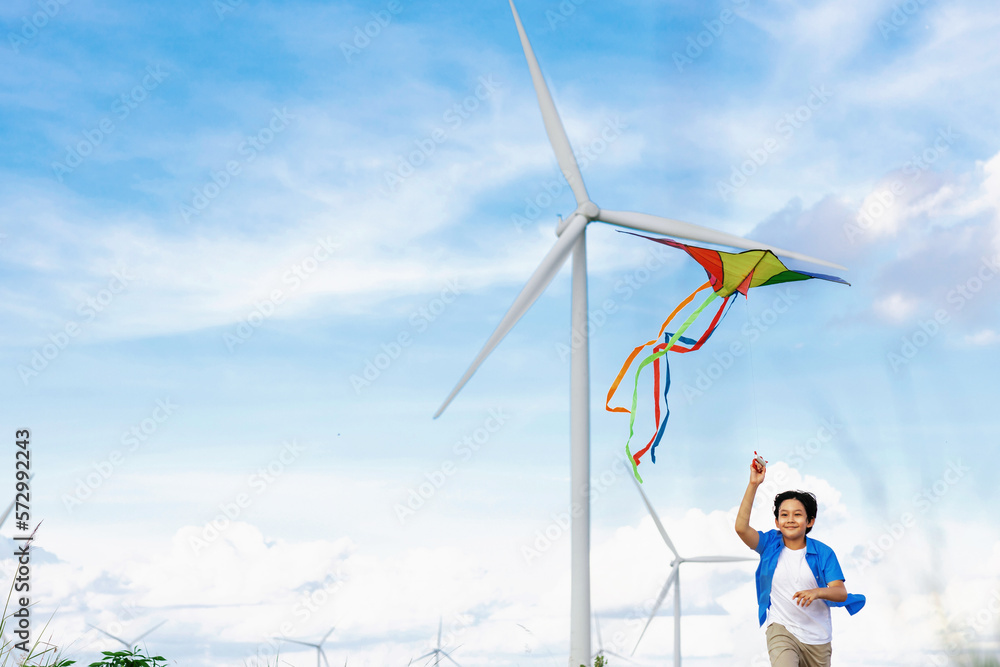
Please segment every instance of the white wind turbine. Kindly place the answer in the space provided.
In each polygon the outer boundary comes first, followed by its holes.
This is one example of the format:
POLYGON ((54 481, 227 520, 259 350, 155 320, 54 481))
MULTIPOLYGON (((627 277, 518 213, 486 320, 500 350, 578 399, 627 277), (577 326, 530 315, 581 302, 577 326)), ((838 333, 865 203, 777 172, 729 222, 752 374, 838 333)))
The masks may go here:
POLYGON ((724 563, 750 561, 756 561, 756 558, 732 556, 706 556, 686 558, 680 555, 669 537, 659 518, 638 482, 636 481, 636 486, 660 534, 675 558, 671 563, 672 569, 664 586, 656 600, 649 618, 640 635, 632 652, 633 656, 646 631, 659 609, 672 586, 674 590, 674 659, 674 667, 681 667, 681 606, 679 573, 681 564, 688 562, 709 563, 724 563))
POLYGON ((318 643, 312 643, 300 640, 292 639, 284 637, 276 637, 278 640, 307 646, 316 648, 317 652, 317 667, 322 667, 321 660, 329 667, 329 662, 323 649, 323 645, 335 628, 331 627, 318 643))
POLYGON ((577 207, 556 229, 557 240, 528 281, 470 366, 433 417, 439 417, 486 358, 544 291, 572 251, 572 306, 571 331, 574 335, 571 357, 570 437, 571 481, 570 506, 583 510, 571 512, 571 615, 569 665, 573 667, 587 663, 591 654, 590 622, 589 509, 589 439, 590 435, 589 398, 589 342, 587 334, 587 270, 585 229, 590 222, 599 221, 641 231, 745 249, 769 249, 778 255, 842 269, 839 265, 685 222, 643 213, 602 209, 591 201, 565 131, 513 2, 509 1, 541 110, 544 126, 562 172, 575 196, 577 207))
POLYGON ((439 618, 439 628, 437 636, 437 642, 436 647, 429 652, 415 659, 418 661, 431 656, 435 658, 434 662, 435 666, 439 665, 441 656, 443 656, 459 667, 459 663, 456 662, 447 651, 443 650, 441 646, 442 628, 442 619, 439 618))
POLYGON ((594 616, 596 635, 597 633, 598 650, 593 654, 592 658, 596 659, 599 656, 605 656, 609 655, 628 662, 633 662, 632 660, 610 650, 604 649, 603 644, 598 617, 595 612, 594 616))
POLYGON ((167 622, 164 620, 150 628, 130 642, 127 641, 104 630, 94 625, 88 623, 88 626, 123 645, 126 649, 130 650, 137 646, 139 641, 167 622))

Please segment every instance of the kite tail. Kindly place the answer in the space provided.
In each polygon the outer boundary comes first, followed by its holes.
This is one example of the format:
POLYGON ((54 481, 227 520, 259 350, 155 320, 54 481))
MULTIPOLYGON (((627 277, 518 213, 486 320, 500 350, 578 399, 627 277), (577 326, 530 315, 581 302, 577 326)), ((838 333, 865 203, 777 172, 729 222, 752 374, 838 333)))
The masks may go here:
POLYGON ((670 314, 661 326, 657 335, 654 339, 636 347, 629 356, 620 370, 617 376, 609 389, 606 400, 606 411, 613 412, 630 412, 627 408, 619 406, 615 407, 610 407, 610 401, 618 389, 620 384, 632 363, 642 350, 651 345, 655 345, 658 340, 664 333, 668 325, 679 312, 690 303, 699 292, 711 286, 709 281, 706 281, 679 304, 670 314))
POLYGON ((665 355, 681 337, 710 303, 718 297, 718 293, 713 291, 703 303, 694 311, 688 317, 660 350, 647 357, 641 361, 635 373, 634 387, 630 412, 629 433, 626 445, 626 451, 629 455, 635 477, 641 482, 642 481, 637 469, 638 463, 635 456, 631 455, 629 445, 634 433, 634 425, 638 399, 638 384, 642 369, 665 355))
MULTIPOLYGON (((698 350, 713 334, 736 300, 730 301, 731 295, 724 300, 709 326, 698 341, 681 336, 678 341, 690 346, 686 348, 676 345, 670 351, 684 353, 698 350)), ((656 433, 646 449, 650 449, 651 462, 656 463, 655 452, 664 434, 666 422, 670 415, 668 400, 670 385, 669 355, 665 355, 663 359, 665 366, 665 380, 663 394, 663 400, 665 411, 663 422, 657 421, 656 433)), ((659 413, 659 397, 658 392, 656 396, 657 408, 657 416, 659 413)), ((658 361, 654 363, 654 368, 658 365, 658 361)), ((643 452, 637 455, 641 457, 643 452)), ((668 338, 672 335, 667 333, 668 338)))

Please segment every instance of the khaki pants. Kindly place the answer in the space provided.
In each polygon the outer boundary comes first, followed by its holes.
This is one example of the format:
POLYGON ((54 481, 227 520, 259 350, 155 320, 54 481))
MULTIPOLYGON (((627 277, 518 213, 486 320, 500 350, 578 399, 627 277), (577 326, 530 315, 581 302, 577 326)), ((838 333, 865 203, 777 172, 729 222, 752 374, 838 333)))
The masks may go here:
POLYGON ((803 644, 797 639, 783 626, 773 622, 766 630, 767 647, 772 667, 830 667, 831 661, 832 648, 830 643, 815 645, 803 644))

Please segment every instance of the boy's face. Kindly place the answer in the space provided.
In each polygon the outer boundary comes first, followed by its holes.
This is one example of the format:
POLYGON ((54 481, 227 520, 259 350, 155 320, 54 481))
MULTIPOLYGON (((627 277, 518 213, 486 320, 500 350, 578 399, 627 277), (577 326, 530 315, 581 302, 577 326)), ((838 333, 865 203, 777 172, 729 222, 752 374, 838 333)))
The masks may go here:
POLYGON ((785 539, 798 540, 804 537, 806 529, 814 524, 815 518, 808 520, 805 508, 802 502, 796 499, 788 499, 783 501, 779 508, 778 516, 775 521, 776 527, 782 534, 785 539))

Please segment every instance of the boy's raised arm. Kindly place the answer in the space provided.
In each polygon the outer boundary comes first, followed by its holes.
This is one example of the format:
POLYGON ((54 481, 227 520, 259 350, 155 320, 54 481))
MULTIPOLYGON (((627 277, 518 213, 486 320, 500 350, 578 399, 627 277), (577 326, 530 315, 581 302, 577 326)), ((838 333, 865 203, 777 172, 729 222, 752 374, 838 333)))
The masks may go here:
POLYGON ((735 530, 743 542, 750 548, 756 550, 759 540, 759 533, 748 524, 757 488, 765 480, 766 468, 759 470, 751 463, 750 480, 746 490, 736 519, 735 530))

